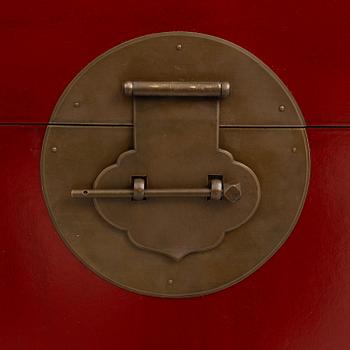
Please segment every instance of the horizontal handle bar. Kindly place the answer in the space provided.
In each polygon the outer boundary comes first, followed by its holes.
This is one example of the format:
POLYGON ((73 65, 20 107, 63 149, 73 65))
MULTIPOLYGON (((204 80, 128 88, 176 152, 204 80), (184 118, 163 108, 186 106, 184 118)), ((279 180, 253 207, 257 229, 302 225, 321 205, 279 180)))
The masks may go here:
MULTIPOLYGON (((76 198, 132 198, 134 194, 134 190, 130 189, 89 189, 85 190, 71 190, 71 197, 76 198)), ((200 189, 145 189, 144 192, 145 197, 149 198, 156 197, 209 197, 211 193, 211 190, 207 188, 200 189)))
POLYGON ((126 81, 123 86, 125 95, 130 96, 175 96, 214 97, 227 97, 230 92, 230 86, 229 82, 163 82, 153 81, 155 82, 147 81, 126 81))
POLYGON ((209 188, 170 189, 145 189, 145 179, 136 178, 138 179, 134 179, 134 189, 87 189, 71 190, 71 198, 127 198, 137 200, 142 200, 146 198, 151 198, 158 197, 156 198, 173 197, 196 197, 209 198, 214 200, 218 200, 225 198, 232 202, 235 202, 240 199, 241 193, 240 184, 223 184, 221 180, 215 179, 211 180, 211 187, 209 188))

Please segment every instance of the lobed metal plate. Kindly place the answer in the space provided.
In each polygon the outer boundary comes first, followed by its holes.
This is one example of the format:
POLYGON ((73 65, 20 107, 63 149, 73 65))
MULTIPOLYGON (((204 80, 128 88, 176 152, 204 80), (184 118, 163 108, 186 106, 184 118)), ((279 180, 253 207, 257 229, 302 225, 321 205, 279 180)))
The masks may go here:
POLYGON ((234 45, 220 39, 194 33, 163 33, 137 39, 121 45, 98 58, 79 74, 62 96, 55 109, 43 143, 41 172, 44 195, 53 221, 61 237, 80 260, 99 275, 117 285, 132 291, 155 296, 178 297, 203 295, 219 290, 238 282, 256 270, 278 249, 292 231, 300 215, 307 191, 310 167, 307 137, 304 129, 286 125, 304 126, 303 118, 293 99, 282 84, 269 69, 250 54, 234 45), (192 253, 179 260, 148 250, 140 249, 131 242, 125 231, 120 230, 104 221, 96 210, 93 201, 80 201, 69 197, 72 188, 91 188, 98 174, 107 166, 115 163, 121 153, 133 148, 132 101, 123 95, 121 89, 122 82, 126 80, 164 80, 175 81, 180 79, 201 81, 218 80, 228 80, 232 87, 232 96, 221 102, 219 140, 219 147, 233 154, 236 161, 243 163, 253 170, 259 180, 261 193, 260 203, 254 215, 243 225, 227 233, 220 244, 213 249, 192 253))

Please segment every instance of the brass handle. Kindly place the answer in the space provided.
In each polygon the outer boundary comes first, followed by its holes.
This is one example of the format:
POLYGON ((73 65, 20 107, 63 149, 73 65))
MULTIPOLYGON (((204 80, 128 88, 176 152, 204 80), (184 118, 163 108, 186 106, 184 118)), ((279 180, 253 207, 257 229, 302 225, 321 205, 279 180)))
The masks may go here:
POLYGON ((142 200, 146 198, 163 197, 199 197, 208 198, 214 200, 220 200, 225 198, 231 202, 237 202, 241 197, 241 191, 240 184, 224 184, 220 179, 212 179, 211 182, 210 188, 168 189, 145 189, 145 180, 142 178, 135 178, 134 181, 133 189, 87 189, 71 190, 71 198, 128 198, 136 200, 142 200))
POLYGON ((153 81, 155 82, 147 81, 126 81, 123 87, 125 95, 130 96, 183 96, 206 97, 227 97, 230 92, 230 86, 229 82, 161 82, 153 81))

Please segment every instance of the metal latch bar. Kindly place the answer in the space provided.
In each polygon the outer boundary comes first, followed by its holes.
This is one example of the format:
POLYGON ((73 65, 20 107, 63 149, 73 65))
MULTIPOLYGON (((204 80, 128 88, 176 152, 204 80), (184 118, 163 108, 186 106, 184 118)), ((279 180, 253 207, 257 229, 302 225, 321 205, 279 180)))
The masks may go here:
MULTIPOLYGON (((124 198, 133 197, 135 191, 131 189, 85 189, 83 190, 72 190, 70 195, 74 198, 124 198)), ((150 198, 153 197, 206 197, 210 196, 211 192, 210 188, 200 188, 196 189, 144 189, 145 196, 150 198)))
POLYGON ((214 200, 218 200, 225 198, 232 202, 235 202, 239 200, 241 196, 240 184, 223 184, 221 180, 217 179, 212 179, 210 188, 200 188, 178 189, 146 189, 144 179, 136 178, 138 179, 134 179, 134 189, 87 189, 71 190, 71 198, 128 198, 136 200, 142 200, 147 198, 181 197, 198 197, 209 198, 214 200))
POLYGON ((230 86, 229 82, 177 82, 169 81, 171 82, 149 81, 126 81, 123 87, 125 95, 130 96, 182 96, 205 97, 227 97, 230 92, 230 86))

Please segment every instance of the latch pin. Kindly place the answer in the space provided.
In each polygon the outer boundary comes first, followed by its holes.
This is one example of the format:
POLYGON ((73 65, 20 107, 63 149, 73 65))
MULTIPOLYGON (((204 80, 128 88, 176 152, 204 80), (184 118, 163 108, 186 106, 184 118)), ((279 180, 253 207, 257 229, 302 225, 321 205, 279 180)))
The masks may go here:
POLYGON ((134 178, 133 189, 94 189, 72 190, 71 195, 72 198, 129 198, 135 200, 142 200, 146 198, 182 197, 197 197, 208 198, 214 200, 220 200, 225 198, 231 202, 237 202, 241 197, 241 191, 240 184, 225 184, 219 179, 212 179, 211 182, 210 188, 166 189, 145 189, 145 178, 134 178))

